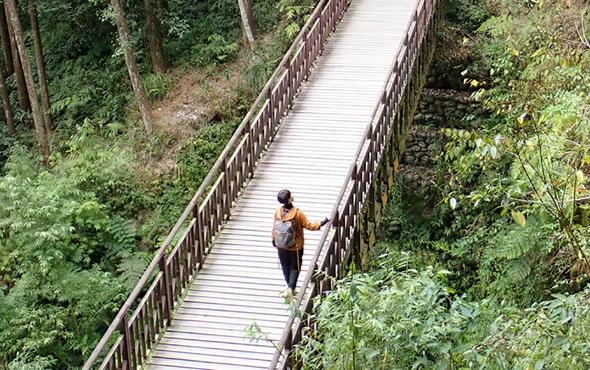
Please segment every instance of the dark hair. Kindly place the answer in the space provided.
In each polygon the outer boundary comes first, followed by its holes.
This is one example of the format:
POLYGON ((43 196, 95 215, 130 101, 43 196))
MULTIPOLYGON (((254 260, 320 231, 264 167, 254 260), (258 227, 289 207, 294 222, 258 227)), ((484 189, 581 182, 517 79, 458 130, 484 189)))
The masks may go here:
POLYGON ((286 189, 283 189, 278 192, 277 197, 278 202, 284 205, 288 205, 291 197, 291 193, 290 191, 286 189))

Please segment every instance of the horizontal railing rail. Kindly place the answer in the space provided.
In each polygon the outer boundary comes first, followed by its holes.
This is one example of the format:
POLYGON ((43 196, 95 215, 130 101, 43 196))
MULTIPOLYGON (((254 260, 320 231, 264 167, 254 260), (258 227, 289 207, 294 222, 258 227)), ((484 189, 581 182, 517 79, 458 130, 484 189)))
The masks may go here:
POLYGON ((420 0, 416 7, 411 21, 406 30, 403 43, 398 50, 392 65, 381 96, 373 112, 372 118, 356 151, 354 158, 331 213, 332 228, 325 228, 302 284, 294 303, 295 310, 289 318, 277 347, 269 370, 292 368, 292 348, 301 338, 303 328, 311 326, 311 318, 313 299, 331 289, 334 277, 342 277, 345 263, 352 253, 351 246, 362 208, 382 160, 384 150, 394 132, 398 128, 394 127, 395 117, 400 114, 404 96, 408 91, 417 59, 434 16, 435 8, 441 0, 420 0))
POLYGON ((201 268, 212 245, 212 241, 230 215, 233 204, 252 174, 267 145, 272 141, 280 121, 289 108, 303 80, 309 75, 312 65, 348 4, 348 0, 320 0, 312 13, 225 147, 180 217, 158 250, 147 268, 84 365, 82 369, 136 369, 141 367, 160 335, 170 323, 175 305, 187 286, 201 268), (178 238, 177 244, 171 244, 178 238))

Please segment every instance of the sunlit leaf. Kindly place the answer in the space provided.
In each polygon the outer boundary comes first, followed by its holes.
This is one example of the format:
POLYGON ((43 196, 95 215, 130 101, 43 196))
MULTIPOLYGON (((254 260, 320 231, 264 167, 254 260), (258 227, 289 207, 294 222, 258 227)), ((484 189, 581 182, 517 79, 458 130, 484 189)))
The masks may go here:
POLYGON ((524 215, 521 212, 517 211, 512 211, 512 216, 515 222, 524 227, 526 224, 526 219, 524 215))
POLYGON ((456 209, 457 205, 457 200, 453 197, 454 198, 450 198, 449 203, 452 210, 456 209))

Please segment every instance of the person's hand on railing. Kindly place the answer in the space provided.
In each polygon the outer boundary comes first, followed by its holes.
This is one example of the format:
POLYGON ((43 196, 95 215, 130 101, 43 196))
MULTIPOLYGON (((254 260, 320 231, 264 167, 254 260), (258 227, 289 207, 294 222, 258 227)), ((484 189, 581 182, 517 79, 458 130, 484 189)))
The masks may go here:
POLYGON ((330 218, 325 217, 324 220, 323 219, 320 223, 321 226, 323 226, 332 220, 328 219, 330 218))

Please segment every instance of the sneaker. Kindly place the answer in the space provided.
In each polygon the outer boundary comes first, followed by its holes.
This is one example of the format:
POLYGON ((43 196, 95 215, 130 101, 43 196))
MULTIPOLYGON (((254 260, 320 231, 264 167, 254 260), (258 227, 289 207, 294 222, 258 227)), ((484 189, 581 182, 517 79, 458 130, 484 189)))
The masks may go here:
POLYGON ((291 299, 293 296, 293 292, 291 288, 286 288, 285 290, 281 292, 281 297, 285 298, 286 299, 291 299))

